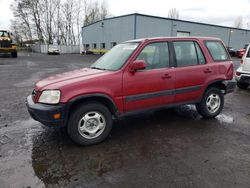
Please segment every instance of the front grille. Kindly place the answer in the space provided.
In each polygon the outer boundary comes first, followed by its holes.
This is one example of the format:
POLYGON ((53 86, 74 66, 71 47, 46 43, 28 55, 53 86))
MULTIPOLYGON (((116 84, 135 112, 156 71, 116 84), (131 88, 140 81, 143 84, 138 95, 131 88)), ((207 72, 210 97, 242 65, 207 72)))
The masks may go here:
POLYGON ((12 46, 10 41, 8 40, 1 40, 0 43, 0 47, 3 48, 10 48, 12 46))

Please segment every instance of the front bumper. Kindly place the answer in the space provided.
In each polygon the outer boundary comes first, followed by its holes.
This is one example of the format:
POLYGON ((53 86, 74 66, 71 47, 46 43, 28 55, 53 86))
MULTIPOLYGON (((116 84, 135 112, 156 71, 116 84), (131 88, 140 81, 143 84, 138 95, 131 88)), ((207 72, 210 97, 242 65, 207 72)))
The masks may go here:
POLYGON ((236 81, 234 80, 225 80, 227 81, 223 81, 224 86, 225 84, 226 89, 225 94, 230 93, 231 93, 235 90, 236 86, 236 81))
POLYGON ((26 101, 26 105, 29 113, 34 120, 38 121, 43 124, 47 126, 54 127, 62 126, 66 126, 67 121, 68 117, 68 105, 64 104, 50 105, 46 104, 34 103, 31 95, 27 97, 26 101), (53 116, 56 114, 60 114, 60 118, 59 119, 55 119, 53 116))
POLYGON ((59 55, 61 53, 58 51, 48 51, 47 54, 50 55, 59 55))
POLYGON ((239 67, 236 72, 240 74, 238 76, 236 73, 235 78, 235 80, 238 82, 242 83, 246 83, 250 84, 250 72, 248 72, 242 71, 239 67))
POLYGON ((15 52, 17 51, 16 48, 0 48, 0 53, 4 53, 15 52))

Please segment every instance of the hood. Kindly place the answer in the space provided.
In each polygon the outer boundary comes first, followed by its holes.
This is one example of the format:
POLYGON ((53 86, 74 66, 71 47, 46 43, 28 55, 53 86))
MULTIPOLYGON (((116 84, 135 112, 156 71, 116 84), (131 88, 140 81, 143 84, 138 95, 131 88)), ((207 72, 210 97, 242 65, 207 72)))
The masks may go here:
MULTIPOLYGON (((76 70, 59 74, 57 74, 41 80, 36 83, 36 90, 41 90, 45 87, 52 85, 55 87, 58 85, 62 86, 62 85, 71 83, 74 81, 92 79, 90 78, 95 78, 96 76, 103 75, 103 73, 105 73, 108 71, 93 69, 88 68, 84 68, 82 69, 76 70)), ((56 89, 60 89, 58 88, 53 88, 56 89)))

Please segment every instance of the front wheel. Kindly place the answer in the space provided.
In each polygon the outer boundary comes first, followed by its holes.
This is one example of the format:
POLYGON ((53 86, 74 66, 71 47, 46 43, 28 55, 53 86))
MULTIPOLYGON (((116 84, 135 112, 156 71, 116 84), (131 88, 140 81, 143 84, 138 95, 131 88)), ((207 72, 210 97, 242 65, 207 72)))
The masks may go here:
POLYGON ((17 57, 17 52, 11 52, 11 56, 15 58, 17 57))
POLYGON ((99 103, 91 102, 93 103, 86 103, 79 106, 74 110, 70 116, 70 117, 67 128, 68 133, 71 139, 78 144, 83 145, 90 145, 98 143, 104 140, 109 134, 112 128, 112 115, 110 111, 103 105, 99 103))
POLYGON ((224 104, 224 97, 220 89, 216 87, 212 87, 212 88, 207 89, 203 96, 203 97, 200 103, 196 104, 196 108, 199 114, 205 118, 211 118, 215 117, 222 111, 224 104))

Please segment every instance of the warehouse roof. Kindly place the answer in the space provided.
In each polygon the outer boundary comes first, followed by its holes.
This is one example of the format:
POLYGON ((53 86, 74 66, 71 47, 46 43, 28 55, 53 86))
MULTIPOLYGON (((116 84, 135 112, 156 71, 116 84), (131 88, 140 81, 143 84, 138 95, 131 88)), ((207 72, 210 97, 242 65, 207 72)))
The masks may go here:
POLYGON ((125 17, 132 16, 140 16, 152 18, 168 20, 175 21, 185 22, 188 23, 204 25, 208 26, 212 26, 216 27, 232 29, 246 31, 250 31, 250 30, 239 28, 224 26, 212 24, 198 22, 183 20, 179 19, 175 19, 164 17, 148 15, 144 14, 135 13, 131 14, 130 14, 118 16, 114 17, 106 18, 104 20, 100 20, 91 24, 84 26, 81 28, 87 27, 96 23, 101 22, 105 20, 111 20, 113 19, 125 17))

